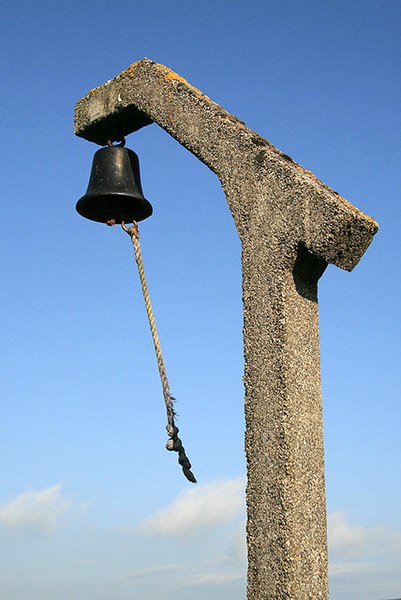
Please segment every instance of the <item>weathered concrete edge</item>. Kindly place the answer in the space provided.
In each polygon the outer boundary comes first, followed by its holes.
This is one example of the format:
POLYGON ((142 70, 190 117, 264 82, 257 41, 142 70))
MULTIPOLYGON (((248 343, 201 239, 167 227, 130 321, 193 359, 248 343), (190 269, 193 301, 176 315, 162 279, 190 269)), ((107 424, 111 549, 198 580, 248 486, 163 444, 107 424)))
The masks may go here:
MULTIPOLYGON (((337 227, 335 219, 331 219, 331 229, 326 237, 326 242, 310 248, 328 261, 346 270, 352 270, 366 250, 378 228, 377 223, 344 199, 340 195, 255 132, 247 128, 244 123, 211 100, 207 96, 169 68, 145 58, 133 64, 116 77, 90 92, 77 103, 75 109, 75 131, 76 135, 103 145, 116 129, 125 136, 155 121, 207 165, 219 176, 225 189, 225 174, 219 163, 219 139, 211 140, 208 148, 198 142, 197 135, 187 133, 188 123, 181 124, 183 113, 190 111, 203 119, 202 127, 209 124, 208 139, 219 134, 213 133, 222 129, 221 139, 231 138, 240 148, 248 169, 252 170, 262 152, 269 156, 269 161, 300 185, 305 187, 305 192, 314 190, 313 196, 324 198, 327 207, 332 206, 336 214, 346 215, 353 231, 358 233, 358 243, 349 244, 350 234, 337 227), (342 248, 336 253, 336 246, 341 244, 342 248)), ((248 187, 252 179, 260 181, 261 173, 260 169, 253 173, 247 172, 248 187)), ((315 203, 311 201, 311 209, 315 203)))

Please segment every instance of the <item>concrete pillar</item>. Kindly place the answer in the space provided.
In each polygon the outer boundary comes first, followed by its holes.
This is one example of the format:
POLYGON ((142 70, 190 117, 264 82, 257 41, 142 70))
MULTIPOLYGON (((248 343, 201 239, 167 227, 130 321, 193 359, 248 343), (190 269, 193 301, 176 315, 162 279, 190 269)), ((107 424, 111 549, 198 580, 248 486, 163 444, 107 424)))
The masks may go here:
POLYGON ((104 146, 114 129, 124 136, 155 121, 217 174, 221 182, 242 243, 245 370, 246 451, 248 468, 247 501, 248 600, 286 599, 311 600, 328 598, 325 488, 317 291, 317 282, 328 262, 350 271, 358 263, 377 230, 377 224, 303 168, 171 70, 148 59, 143 59, 78 101, 75 110, 75 134, 104 146))

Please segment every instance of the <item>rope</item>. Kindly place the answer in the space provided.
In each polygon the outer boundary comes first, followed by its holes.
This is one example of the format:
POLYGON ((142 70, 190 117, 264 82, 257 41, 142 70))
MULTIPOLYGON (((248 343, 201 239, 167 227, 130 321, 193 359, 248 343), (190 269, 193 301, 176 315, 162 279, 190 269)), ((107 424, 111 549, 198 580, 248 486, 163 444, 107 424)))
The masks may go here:
POLYGON ((178 435, 179 431, 175 424, 174 397, 171 395, 159 339, 145 275, 139 239, 139 231, 137 223, 135 221, 132 227, 127 228, 122 221, 122 228, 130 237, 134 247, 135 258, 137 265, 144 299, 154 345, 159 372, 160 376, 167 415, 167 424, 166 428, 169 438, 166 444, 166 449, 170 451, 174 451, 178 452, 178 461, 182 468, 185 477, 192 483, 196 483, 196 479, 191 471, 191 463, 186 455, 185 450, 178 435))

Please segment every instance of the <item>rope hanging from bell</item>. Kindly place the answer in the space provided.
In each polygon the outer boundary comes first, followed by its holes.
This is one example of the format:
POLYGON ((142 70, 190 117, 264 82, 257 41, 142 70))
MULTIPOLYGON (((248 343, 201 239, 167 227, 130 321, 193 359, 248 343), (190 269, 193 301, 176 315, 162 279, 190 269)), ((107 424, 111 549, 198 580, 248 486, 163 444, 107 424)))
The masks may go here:
POLYGON ((166 445, 167 450, 178 452, 178 461, 186 478, 191 482, 197 483, 191 469, 191 465, 181 441, 178 436, 179 430, 175 423, 174 398, 170 393, 168 381, 145 275, 139 239, 139 232, 137 222, 150 216, 153 210, 151 204, 143 195, 140 179, 138 158, 135 152, 125 148, 125 140, 123 136, 116 135, 108 141, 108 145, 95 153, 87 193, 77 201, 76 211, 82 216, 91 220, 105 223, 110 226, 120 223, 123 229, 130 237, 134 247, 134 251, 147 313, 152 335, 167 413, 167 424, 166 428, 169 438, 166 445), (125 222, 133 223, 133 227, 126 227, 125 222), (117 145, 112 144, 116 141, 121 142, 117 145))
POLYGON ((167 450, 178 452, 178 461, 182 468, 185 477, 192 483, 196 483, 196 479, 191 470, 191 465, 181 441, 178 436, 179 430, 175 423, 174 398, 170 393, 169 386, 158 334, 146 280, 139 238, 139 231, 137 223, 135 221, 132 227, 126 227, 124 222, 122 222, 122 229, 130 236, 134 249, 135 258, 137 265, 144 299, 150 327, 160 376, 167 415, 167 424, 166 428, 169 438, 166 444, 167 450))

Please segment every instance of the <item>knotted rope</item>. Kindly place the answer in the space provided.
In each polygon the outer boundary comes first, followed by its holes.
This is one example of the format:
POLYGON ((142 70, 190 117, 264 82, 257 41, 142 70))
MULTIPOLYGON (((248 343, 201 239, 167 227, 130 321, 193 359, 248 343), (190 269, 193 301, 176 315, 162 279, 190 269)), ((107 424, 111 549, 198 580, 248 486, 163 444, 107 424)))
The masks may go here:
POLYGON ((135 221, 132 227, 126 227, 124 222, 122 222, 122 228, 130 237, 134 247, 135 258, 137 265, 144 299, 153 340, 166 408, 167 416, 167 424, 166 428, 169 438, 166 444, 167 450, 178 452, 178 461, 182 468, 185 477, 191 482, 196 483, 196 479, 191 471, 191 465, 181 441, 178 436, 179 430, 175 423, 174 398, 170 393, 168 381, 159 339, 145 275, 139 238, 139 231, 137 223, 135 221))

